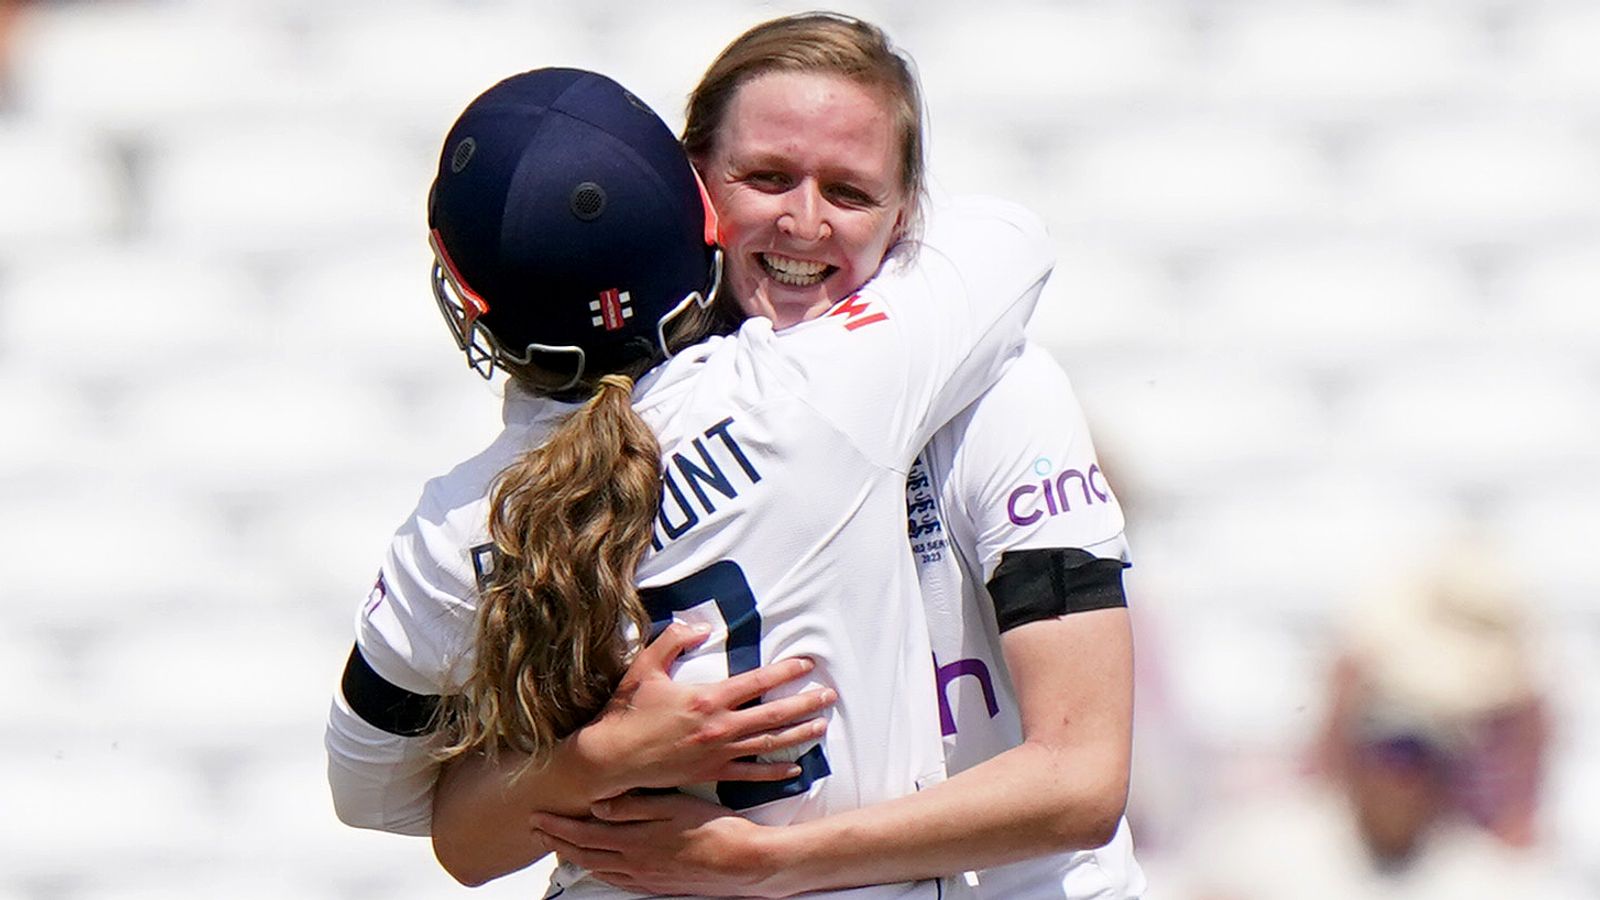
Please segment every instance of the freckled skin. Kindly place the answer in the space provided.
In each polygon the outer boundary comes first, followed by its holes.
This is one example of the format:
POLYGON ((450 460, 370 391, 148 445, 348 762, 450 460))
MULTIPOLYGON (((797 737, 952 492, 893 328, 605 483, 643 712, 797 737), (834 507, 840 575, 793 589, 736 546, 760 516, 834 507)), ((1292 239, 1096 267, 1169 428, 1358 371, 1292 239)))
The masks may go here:
POLYGON ((726 254, 725 280, 747 314, 769 317, 779 329, 817 316, 871 278, 904 225, 907 210, 893 125, 881 93, 832 74, 777 72, 758 76, 737 90, 711 154, 696 161, 719 216, 721 238, 726 254), (821 277, 798 277, 804 284, 785 283, 768 261, 775 255, 780 269, 786 259, 826 265, 821 277))

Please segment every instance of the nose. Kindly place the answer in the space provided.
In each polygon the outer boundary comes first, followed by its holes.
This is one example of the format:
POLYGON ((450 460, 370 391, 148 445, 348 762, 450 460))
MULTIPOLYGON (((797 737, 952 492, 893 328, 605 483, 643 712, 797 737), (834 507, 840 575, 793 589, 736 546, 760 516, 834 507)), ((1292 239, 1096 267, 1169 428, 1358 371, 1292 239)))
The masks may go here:
POLYGON ((807 179, 786 194, 784 207, 777 222, 780 232, 803 242, 814 242, 822 240, 831 235, 832 230, 825 211, 825 203, 814 181, 807 179))

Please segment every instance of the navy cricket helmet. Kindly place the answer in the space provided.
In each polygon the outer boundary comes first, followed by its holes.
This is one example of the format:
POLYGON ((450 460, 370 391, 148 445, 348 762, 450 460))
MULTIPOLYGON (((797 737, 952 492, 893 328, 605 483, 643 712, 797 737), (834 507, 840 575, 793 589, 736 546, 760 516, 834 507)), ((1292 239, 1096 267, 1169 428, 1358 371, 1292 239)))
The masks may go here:
POLYGON ((606 374, 641 359, 667 355, 665 324, 692 304, 708 305, 721 273, 720 254, 714 246, 715 223, 696 175, 671 130, 649 107, 610 78, 581 69, 545 68, 507 78, 478 97, 461 114, 446 138, 429 201, 428 219, 435 260, 431 281, 440 309, 470 365, 488 378, 497 364, 531 364, 573 377, 562 389, 574 386, 586 374, 606 374))

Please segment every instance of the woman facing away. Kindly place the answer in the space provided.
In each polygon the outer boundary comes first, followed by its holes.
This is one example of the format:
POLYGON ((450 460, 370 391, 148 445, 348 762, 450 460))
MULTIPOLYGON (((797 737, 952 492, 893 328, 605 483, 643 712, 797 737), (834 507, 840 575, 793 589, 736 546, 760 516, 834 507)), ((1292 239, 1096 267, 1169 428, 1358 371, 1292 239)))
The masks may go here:
MULTIPOLYGON (((493 768, 474 760, 452 767, 437 794, 433 832, 440 859, 458 877, 477 882, 522 867, 551 848, 618 884, 661 893, 767 896, 973 871, 981 896, 1012 898, 1130 898, 1145 890, 1125 821, 1132 706, 1132 647, 1120 572, 1128 556, 1121 509, 1100 471, 1089 432, 1065 374, 1042 349, 1030 345, 1002 380, 928 442, 907 479, 907 513, 935 658, 935 690, 950 782, 896 801, 784 828, 759 827, 691 797, 619 797, 593 811, 601 820, 544 816, 551 806, 536 790, 504 792, 493 768)), ((808 14, 769 21, 739 36, 713 63, 690 99, 685 142, 718 212, 728 258, 726 283, 745 314, 769 318, 780 331, 850 307, 851 294, 918 221, 923 183, 921 105, 911 68, 876 27, 844 16, 808 14)))
MULTIPOLYGON (((848 306, 777 339, 768 320, 750 320, 735 335, 697 340, 719 267, 694 174, 671 133, 637 98, 595 73, 545 69, 507 79, 471 103, 447 136, 429 203, 437 296, 460 346, 481 372, 504 366, 512 377, 503 412, 506 429, 489 448, 426 485, 416 510, 395 535, 374 590, 357 615, 357 639, 329 719, 330 780, 339 816, 354 825, 421 832, 440 758, 509 763, 556 811, 579 812, 619 791, 717 778, 695 790, 766 825, 783 825, 909 794, 943 777, 932 669, 914 566, 902 542, 904 478, 921 445, 996 379, 1051 268, 1050 244, 1036 220, 1010 205, 978 200, 953 206, 930 224, 918 267, 884 274, 848 306), (634 696, 687 690, 686 716, 633 704, 634 696), (616 764, 617 735, 643 736, 646 750, 616 764), (829 704, 825 743, 813 721, 786 727, 829 704), (752 764, 739 757, 788 747, 783 759, 752 764), (659 629, 667 645, 635 651, 659 629)), ((566 867, 556 886, 568 896, 633 896, 566 867)), ((908 880, 874 889, 872 896, 937 896, 938 883, 908 880)))

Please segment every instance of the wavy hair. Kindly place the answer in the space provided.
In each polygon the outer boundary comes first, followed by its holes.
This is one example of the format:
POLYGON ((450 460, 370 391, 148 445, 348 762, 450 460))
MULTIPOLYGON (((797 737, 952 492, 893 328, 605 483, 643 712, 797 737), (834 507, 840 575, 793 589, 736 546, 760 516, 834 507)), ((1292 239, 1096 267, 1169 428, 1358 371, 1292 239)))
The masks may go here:
MULTIPOLYGON (((492 491, 489 531, 497 555, 480 598, 476 634, 476 661, 461 691, 441 703, 439 759, 508 748, 529 755, 529 765, 543 765, 559 741, 594 718, 608 702, 636 649, 626 640, 624 626, 631 625, 639 636, 649 635, 649 622, 635 585, 637 566, 650 544, 661 493, 661 448, 653 431, 631 406, 635 380, 660 361, 659 355, 583 381, 578 388, 587 398, 539 445, 528 450, 499 474, 492 491)), ((717 323, 710 310, 693 308, 673 321, 673 349, 701 340, 717 323)), ((548 395, 548 385, 566 382, 567 377, 530 367, 512 367, 511 375, 525 390, 548 395)))

